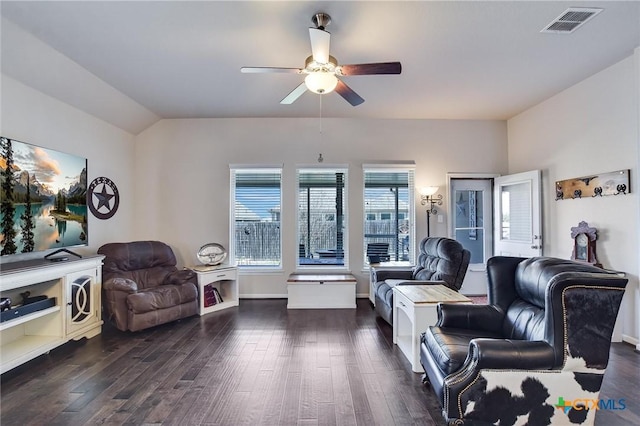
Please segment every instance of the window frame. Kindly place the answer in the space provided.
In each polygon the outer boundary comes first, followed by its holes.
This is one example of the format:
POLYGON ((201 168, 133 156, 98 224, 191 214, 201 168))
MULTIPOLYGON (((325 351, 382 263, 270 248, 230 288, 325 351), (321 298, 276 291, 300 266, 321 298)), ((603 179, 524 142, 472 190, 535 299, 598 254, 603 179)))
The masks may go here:
MULTIPOLYGON (((300 165, 296 167, 295 187, 296 199, 296 226, 295 230, 296 246, 299 246, 301 239, 300 233, 301 221, 300 207, 302 203, 300 181, 301 173, 325 173, 330 172, 343 174, 342 217, 342 242, 343 264, 300 264, 299 252, 295 259, 295 264, 297 269, 306 271, 315 270, 327 271, 332 269, 341 271, 349 269, 349 194, 348 188, 349 182, 349 170, 348 165, 335 164, 322 166, 310 165, 300 165)), ((333 217, 331 222, 337 222, 337 212, 332 212, 333 217)), ((322 217, 326 216, 325 212, 322 217)))
POLYGON ((282 216, 283 194, 283 165, 230 165, 230 188, 229 225, 229 262, 243 271, 249 271, 253 270, 260 271, 281 271, 283 268, 283 245, 282 216), (280 208, 278 230, 280 243, 277 264, 256 264, 248 265, 239 263, 236 254, 237 243, 236 238, 236 185, 237 181, 236 177, 238 173, 273 174, 279 174, 279 203, 278 207, 280 208))
MULTIPOLYGON (((415 162, 411 161, 393 164, 363 164, 362 186, 363 202, 363 264, 366 269, 370 264, 367 255, 367 219, 367 215, 372 214, 367 208, 367 173, 407 173, 407 204, 407 214, 405 218, 400 219, 399 210, 395 212, 397 220, 408 220, 408 246, 408 255, 407 264, 414 264, 416 257, 416 228, 415 211, 416 207, 415 180, 415 162)), ((374 214, 377 220, 379 216, 381 221, 382 215, 374 214)), ((391 261, 397 261, 393 257, 391 261)), ((405 262, 399 258, 398 261, 405 262)))

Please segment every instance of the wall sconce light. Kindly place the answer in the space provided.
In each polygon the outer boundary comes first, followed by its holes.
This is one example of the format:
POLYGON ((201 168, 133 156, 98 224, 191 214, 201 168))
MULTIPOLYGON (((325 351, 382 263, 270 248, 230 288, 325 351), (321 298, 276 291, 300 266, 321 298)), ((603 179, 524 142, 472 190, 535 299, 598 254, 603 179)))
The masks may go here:
POLYGON ((443 197, 440 193, 436 198, 435 193, 440 189, 436 186, 430 186, 428 187, 424 187, 419 190, 421 198, 421 204, 427 206, 426 212, 427 214, 427 237, 431 236, 430 235, 430 216, 437 214, 436 205, 443 205, 443 197))

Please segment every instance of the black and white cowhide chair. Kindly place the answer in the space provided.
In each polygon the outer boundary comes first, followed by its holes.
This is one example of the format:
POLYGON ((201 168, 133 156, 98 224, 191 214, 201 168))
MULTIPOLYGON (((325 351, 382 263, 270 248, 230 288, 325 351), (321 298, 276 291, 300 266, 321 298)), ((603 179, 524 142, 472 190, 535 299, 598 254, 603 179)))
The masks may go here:
POLYGON ((531 258, 495 257, 487 262, 488 284, 488 305, 439 304, 437 324, 428 328, 421 338, 421 361, 426 373, 425 379, 429 381, 440 400, 444 417, 449 424, 498 424, 502 426, 517 424, 593 424, 600 389, 609 357, 611 338, 627 279, 587 264, 546 257, 531 258))

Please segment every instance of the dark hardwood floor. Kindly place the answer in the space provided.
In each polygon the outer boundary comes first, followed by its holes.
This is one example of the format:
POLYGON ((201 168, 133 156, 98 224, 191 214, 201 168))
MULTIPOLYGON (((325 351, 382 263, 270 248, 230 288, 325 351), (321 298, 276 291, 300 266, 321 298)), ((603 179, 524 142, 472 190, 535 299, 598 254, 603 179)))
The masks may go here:
MULTIPOLYGON (((391 342, 391 327, 377 317, 366 299, 359 299, 356 310, 286 310, 286 300, 242 300, 240 307, 189 319, 137 333, 122 333, 106 325, 101 335, 89 340, 69 343, 2 376, 0 419, 2 425, 170 424, 189 425, 347 425, 444 424, 437 401, 429 388, 421 384, 421 375, 413 373, 407 360, 391 342)), ((639 380, 640 376, 640 357, 628 344, 614 344, 601 398, 626 399, 626 410, 598 412, 596 424, 609 425, 640 424, 639 380)))

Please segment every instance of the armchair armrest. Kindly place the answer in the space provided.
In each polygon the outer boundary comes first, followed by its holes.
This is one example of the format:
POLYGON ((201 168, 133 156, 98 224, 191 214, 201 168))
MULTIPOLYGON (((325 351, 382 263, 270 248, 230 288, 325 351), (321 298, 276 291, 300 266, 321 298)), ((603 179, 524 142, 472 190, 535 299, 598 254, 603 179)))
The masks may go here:
POLYGON ((167 275, 164 280, 163 285, 179 285, 183 284, 187 282, 191 282, 195 284, 197 281, 196 274, 194 271, 187 269, 178 270, 167 275))
POLYGON ((413 279, 413 268, 408 267, 406 268, 395 268, 391 269, 377 268, 372 269, 373 282, 377 282, 384 281, 387 279, 394 279, 409 280, 413 279))
POLYGON ((502 326, 504 314, 491 305, 475 305, 448 303, 439 303, 437 308, 438 312, 438 321, 436 325, 440 327, 456 328, 474 330, 480 330, 492 332, 499 332, 502 326))
POLYGON ((129 279, 125 278, 112 278, 103 283, 103 289, 106 291, 119 291, 127 293, 135 293, 138 291, 138 287, 137 283, 129 279))
POLYGON ((537 341, 502 339, 479 338, 471 340, 469 347, 469 354, 465 363, 473 365, 475 370, 484 369, 494 369, 507 370, 511 369, 524 370, 549 370, 555 367, 555 354, 552 346, 544 341, 537 341))

